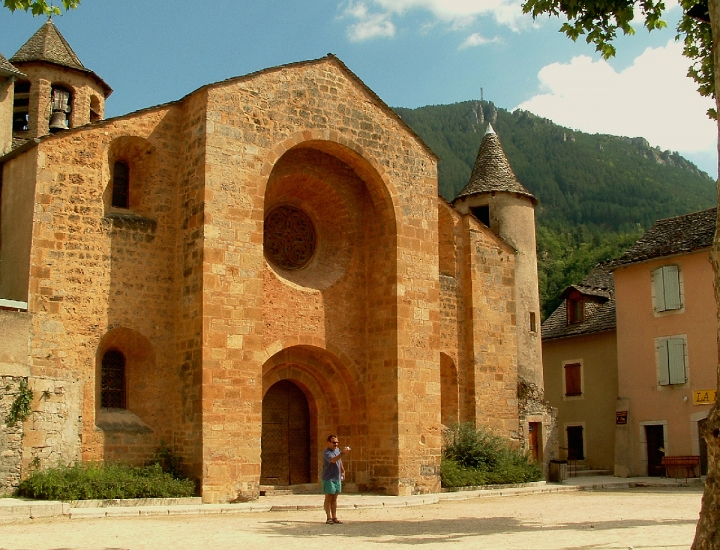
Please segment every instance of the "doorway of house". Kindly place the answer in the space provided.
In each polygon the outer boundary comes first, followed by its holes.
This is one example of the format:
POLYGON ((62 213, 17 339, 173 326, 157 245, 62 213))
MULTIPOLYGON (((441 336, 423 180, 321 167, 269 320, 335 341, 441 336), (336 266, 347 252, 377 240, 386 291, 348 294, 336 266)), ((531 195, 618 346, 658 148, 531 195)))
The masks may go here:
POLYGON ((566 430, 567 434, 567 459, 573 461, 584 460, 583 426, 567 426, 566 430))
POLYGON ((648 464, 648 476, 660 477, 664 474, 664 469, 662 465, 662 459, 665 455, 664 446, 664 429, 663 425, 645 425, 646 444, 648 464))
POLYGON ((528 422, 528 444, 530 456, 534 462, 541 464, 543 459, 542 452, 542 433, 541 431, 542 423, 538 422, 528 422))
POLYGON ((700 475, 707 475, 708 471, 708 457, 707 444, 703 436, 703 432, 707 421, 707 417, 697 422, 698 436, 699 445, 700 465, 700 475))
POLYGON ((307 398, 301 389, 290 381, 284 380, 276 383, 268 390, 263 400, 262 411, 261 468, 261 485, 292 485, 310 482, 310 416, 307 398))

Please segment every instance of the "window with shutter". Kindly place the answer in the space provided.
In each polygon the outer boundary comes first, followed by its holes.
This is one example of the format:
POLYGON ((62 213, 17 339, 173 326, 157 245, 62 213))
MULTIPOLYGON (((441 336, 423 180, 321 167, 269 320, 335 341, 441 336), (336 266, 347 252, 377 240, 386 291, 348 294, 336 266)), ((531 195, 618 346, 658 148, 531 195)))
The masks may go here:
POLYGON ((653 280, 655 299, 655 309, 659 312, 682 309, 682 303, 680 277, 680 273, 677 265, 667 265, 653 271, 653 280))
POLYGON ((580 363, 573 363, 564 365, 565 381, 565 396, 577 396, 582 395, 581 367, 580 363))
POLYGON ((669 338, 661 338, 656 340, 656 345, 658 365, 658 385, 664 385, 683 384, 687 383, 685 350, 686 342, 684 337, 673 337, 669 338))
POLYGON ((583 295, 577 291, 573 291, 566 299, 567 320, 568 324, 580 323, 584 321, 584 302, 583 295))

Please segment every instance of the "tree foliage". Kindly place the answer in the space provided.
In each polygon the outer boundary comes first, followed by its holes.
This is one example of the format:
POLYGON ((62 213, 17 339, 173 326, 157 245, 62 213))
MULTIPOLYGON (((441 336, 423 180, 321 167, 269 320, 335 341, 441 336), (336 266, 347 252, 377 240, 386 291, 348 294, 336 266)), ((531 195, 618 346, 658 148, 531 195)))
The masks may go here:
POLYGON ((79 5, 81 0, 59 0, 59 2, 51 0, 3 0, 3 5, 12 12, 19 10, 32 13, 33 16, 45 15, 49 16, 62 14, 61 7, 54 4, 59 3, 65 10, 76 9, 79 5))
MULTIPOLYGON (((595 45, 596 50, 606 59, 615 56, 616 49, 613 43, 619 31, 626 35, 634 35, 635 31, 631 23, 638 11, 648 31, 664 28, 668 25, 661 19, 666 7, 663 0, 596 0, 589 2, 579 2, 575 0, 525 0, 522 10, 536 18, 542 15, 567 17, 567 21, 559 29, 574 41, 585 35, 586 43, 595 45)), ((684 13, 677 27, 677 39, 682 39, 684 46, 683 54, 691 60, 688 74, 698 85, 698 90, 701 95, 714 97, 714 60, 712 50, 712 33, 710 24, 688 15, 689 10, 698 4, 698 0, 678 0, 684 13)), ((716 118, 716 112, 713 108, 708 111, 710 118, 716 118)))

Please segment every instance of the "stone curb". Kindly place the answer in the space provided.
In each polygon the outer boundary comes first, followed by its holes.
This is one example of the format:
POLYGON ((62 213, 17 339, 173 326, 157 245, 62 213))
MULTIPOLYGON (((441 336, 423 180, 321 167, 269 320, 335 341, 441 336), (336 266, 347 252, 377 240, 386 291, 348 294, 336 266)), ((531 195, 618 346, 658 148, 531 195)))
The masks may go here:
MULTIPOLYGON (((199 497, 180 499, 143 499, 84 501, 79 502, 35 501, 24 499, 0 499, 0 522, 17 521, 42 517, 66 517, 70 519, 94 519, 116 517, 151 517, 183 515, 226 514, 319 510, 323 508, 319 495, 289 495, 278 497, 262 497, 266 502, 258 501, 233 504, 202 504, 199 497)), ((574 482, 555 484, 535 483, 522 486, 513 485, 469 490, 450 491, 429 495, 419 495, 404 497, 348 494, 347 499, 351 502, 340 503, 338 508, 342 510, 380 508, 392 508, 431 505, 444 501, 457 501, 484 498, 600 490, 623 489, 637 487, 687 487, 687 483, 679 481, 630 478, 626 480, 606 480, 590 478, 574 478, 574 482)), ((701 480, 690 480, 690 487, 702 484, 701 480)))

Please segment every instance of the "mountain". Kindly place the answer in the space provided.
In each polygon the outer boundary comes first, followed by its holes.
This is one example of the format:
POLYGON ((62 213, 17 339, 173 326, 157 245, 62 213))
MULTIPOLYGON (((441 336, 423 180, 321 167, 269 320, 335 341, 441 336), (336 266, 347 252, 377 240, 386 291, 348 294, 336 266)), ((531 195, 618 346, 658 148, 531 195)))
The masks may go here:
POLYGON ((664 151, 650 146, 645 139, 585 133, 560 126, 526 111, 517 110, 511 113, 487 101, 468 101, 449 105, 434 105, 415 109, 395 108, 396 113, 440 156, 439 171, 440 194, 450 202, 466 184, 488 123, 493 125, 518 180, 537 197, 538 252, 543 316, 547 316, 557 305, 557 296, 567 285, 580 281, 594 264, 619 254, 657 220, 708 208, 716 204, 717 193, 714 180, 676 152, 664 151))

